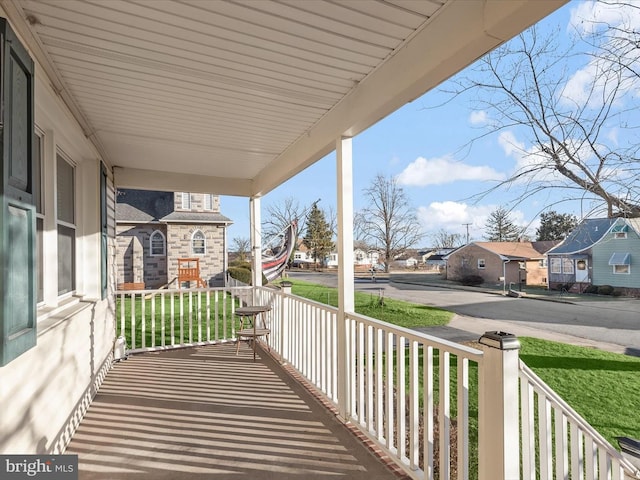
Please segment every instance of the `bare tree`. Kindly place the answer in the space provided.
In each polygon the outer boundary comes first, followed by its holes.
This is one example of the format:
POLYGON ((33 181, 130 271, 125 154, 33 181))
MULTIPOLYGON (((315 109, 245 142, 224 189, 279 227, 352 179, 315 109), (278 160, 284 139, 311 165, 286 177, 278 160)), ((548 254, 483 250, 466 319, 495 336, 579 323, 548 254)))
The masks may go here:
POLYGON ((385 271, 388 272, 390 263, 395 257, 416 244, 423 236, 415 212, 410 207, 407 195, 394 178, 378 174, 363 192, 367 206, 358 213, 354 222, 357 226, 356 231, 361 231, 360 240, 366 240, 370 244, 380 247, 384 253, 385 271))
POLYGON ((267 241, 272 238, 276 237, 281 234, 292 221, 298 219, 299 222, 298 227, 299 232, 303 230, 304 215, 305 209, 295 197, 287 197, 280 203, 269 205, 266 210, 267 214, 262 223, 262 235, 264 240, 267 241))
MULTIPOLYGON (((508 187, 515 191, 515 204, 550 188, 561 188, 566 200, 587 200, 605 207, 608 216, 640 216, 640 163, 638 159, 640 126, 635 111, 640 98, 635 94, 639 78, 630 71, 637 65, 639 56, 637 32, 633 47, 633 56, 620 40, 617 47, 609 38, 592 35, 590 43, 579 37, 569 48, 561 48, 558 38, 558 31, 543 38, 534 27, 482 58, 471 71, 454 81, 451 93, 457 97, 471 92, 474 109, 484 111, 489 119, 485 135, 500 132, 500 140, 507 151, 517 159, 517 167, 512 175, 480 196, 499 188, 508 187)), ((605 27, 596 30, 617 37, 621 33, 605 27)))
POLYGON ((433 243, 433 246, 439 249, 448 248, 454 248, 460 246, 464 244, 464 238, 461 234, 457 233, 448 233, 445 229, 441 229, 430 236, 433 243))
POLYGON ((238 256, 238 260, 242 261, 246 261, 250 248, 250 239, 245 237, 235 237, 232 241, 233 247, 238 256))

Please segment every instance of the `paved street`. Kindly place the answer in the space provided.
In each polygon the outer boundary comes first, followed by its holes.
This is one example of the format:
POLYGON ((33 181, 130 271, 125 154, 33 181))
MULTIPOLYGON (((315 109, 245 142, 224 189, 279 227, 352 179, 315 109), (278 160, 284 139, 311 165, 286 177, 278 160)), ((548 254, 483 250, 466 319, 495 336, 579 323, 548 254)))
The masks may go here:
MULTIPOLYGON (((568 298, 550 297, 545 299, 515 298, 490 293, 397 282, 393 279, 408 281, 407 277, 391 275, 390 280, 379 278, 375 283, 365 278, 356 279, 355 286, 358 291, 378 291, 382 288, 385 296, 417 303, 436 306, 458 314, 446 328, 439 327, 422 329, 427 333, 437 336, 444 336, 455 341, 477 338, 486 330, 503 330, 522 336, 530 336, 601 348, 606 350, 640 356, 640 299, 582 297, 568 298)), ((336 287, 337 279, 335 274, 293 271, 290 277, 336 287)))

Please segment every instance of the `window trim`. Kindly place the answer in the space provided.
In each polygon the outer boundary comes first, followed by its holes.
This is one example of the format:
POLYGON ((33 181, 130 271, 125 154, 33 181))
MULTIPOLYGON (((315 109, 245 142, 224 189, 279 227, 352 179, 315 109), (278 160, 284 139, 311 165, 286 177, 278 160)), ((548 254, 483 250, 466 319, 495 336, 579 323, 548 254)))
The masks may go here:
POLYGON ((149 238, 149 255, 153 257, 166 256, 166 238, 164 234, 161 230, 154 230, 151 234, 149 238), (156 237, 159 235, 162 240, 162 253, 154 253, 154 249, 153 244, 154 237, 156 237))
POLYGON ((206 255, 207 248, 206 241, 206 237, 204 233, 199 229, 197 229, 192 233, 191 238, 191 250, 193 255, 200 256, 206 255), (200 253, 196 251, 195 243, 196 239, 196 235, 198 235, 198 234, 202 236, 201 241, 202 239, 202 252, 200 253))
POLYGON ((486 267, 486 260, 483 258, 479 258, 477 261, 477 268, 480 269, 485 269, 486 267))
POLYGON ((190 192, 181 192, 181 208, 184 210, 191 210, 191 205, 192 205, 190 192))
POLYGON ((213 209, 214 202, 213 201, 213 194, 212 194, 207 193, 203 195, 203 209, 208 211, 212 211, 213 209), (209 203, 209 205, 207 205, 207 200, 209 203))
MULTIPOLYGON (((60 213, 57 208, 58 204, 58 191, 56 191, 56 210, 55 221, 59 248, 59 244, 60 226, 73 231, 71 263, 71 287, 68 291, 61 292, 60 288, 60 268, 58 268, 58 278, 57 292, 58 298, 62 299, 74 294, 77 289, 77 246, 77 224, 78 220, 77 215, 77 203, 78 199, 77 190, 77 166, 62 150, 58 148, 55 155, 56 169, 56 176, 55 181, 57 186, 59 173, 58 164, 59 160, 67 163, 71 168, 73 176, 72 181, 72 188, 73 198, 72 202, 73 214, 73 223, 58 218, 60 213)), ((60 266, 61 255, 58 247, 58 267, 60 266)))
POLYGON ((614 264, 612 267, 612 271, 614 275, 630 275, 631 273, 631 265, 623 264, 614 264), (616 269, 621 267, 625 267, 627 271, 616 271, 616 269))
POLYGON ((550 263, 549 267, 552 274, 562 274, 562 258, 560 257, 552 257, 550 263))

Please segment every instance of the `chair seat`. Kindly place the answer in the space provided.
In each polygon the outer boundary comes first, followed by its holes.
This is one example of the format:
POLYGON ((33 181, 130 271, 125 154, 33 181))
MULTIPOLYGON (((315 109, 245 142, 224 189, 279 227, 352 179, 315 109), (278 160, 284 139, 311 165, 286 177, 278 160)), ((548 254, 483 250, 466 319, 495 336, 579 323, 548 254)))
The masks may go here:
POLYGON ((255 330, 252 328, 245 328, 236 332, 237 337, 249 337, 269 335, 270 333, 270 329, 264 328, 256 328, 255 330))

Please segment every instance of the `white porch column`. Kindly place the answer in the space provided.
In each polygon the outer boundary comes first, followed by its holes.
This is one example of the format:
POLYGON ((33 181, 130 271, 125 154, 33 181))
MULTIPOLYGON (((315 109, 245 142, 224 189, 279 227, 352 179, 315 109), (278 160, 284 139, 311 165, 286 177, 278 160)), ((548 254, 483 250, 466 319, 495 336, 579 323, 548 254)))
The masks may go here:
POLYGON ((354 295, 353 227, 353 185, 352 162, 352 138, 340 137, 336 143, 337 175, 337 203, 338 225, 337 239, 338 255, 338 291, 337 348, 338 352, 337 387, 339 414, 343 421, 347 421, 351 414, 351 404, 349 382, 352 365, 350 359, 349 346, 351 342, 345 314, 353 312, 355 308, 354 295))
POLYGON ((520 480, 519 397, 519 355, 520 343, 516 336, 503 332, 487 332, 479 339, 485 357, 479 374, 479 408, 478 412, 479 432, 479 480, 520 480))
POLYGON ((262 249, 261 224, 260 197, 250 197, 250 233, 252 265, 252 285, 255 287, 262 286, 262 260, 261 255, 262 249))

